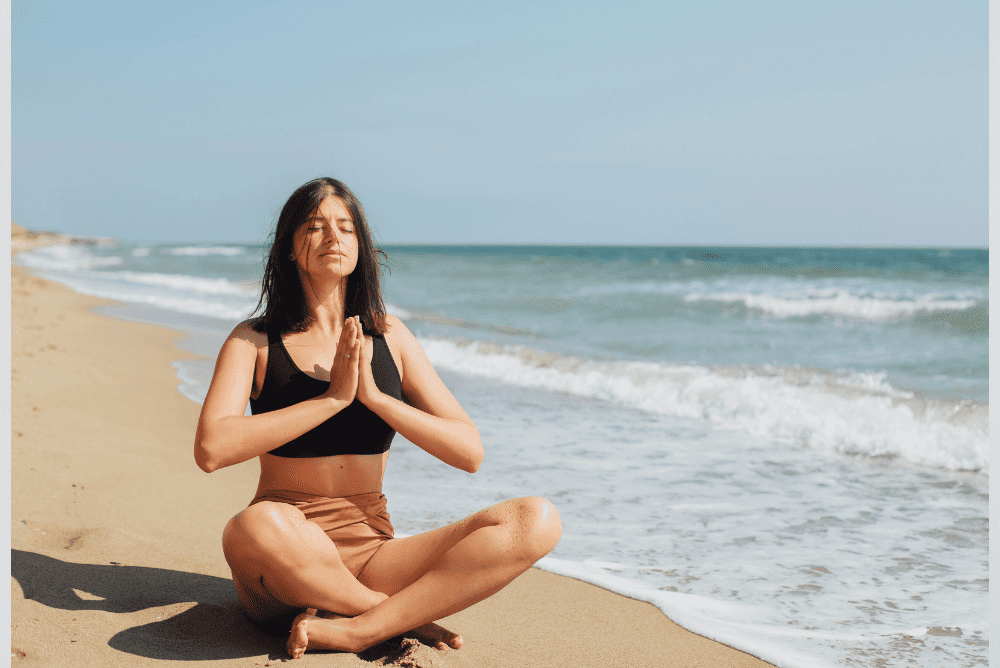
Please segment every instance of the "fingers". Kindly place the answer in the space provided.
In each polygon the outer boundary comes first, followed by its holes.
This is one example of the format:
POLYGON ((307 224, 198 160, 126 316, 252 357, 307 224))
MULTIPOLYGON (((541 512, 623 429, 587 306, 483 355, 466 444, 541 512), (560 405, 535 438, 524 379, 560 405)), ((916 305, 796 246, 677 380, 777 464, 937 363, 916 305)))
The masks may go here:
POLYGON ((343 328, 335 362, 335 366, 344 370, 355 384, 359 373, 359 364, 364 338, 362 333, 359 319, 355 316, 346 320, 343 328))
POLYGON ((348 318, 345 322, 338 341, 336 355, 338 359, 348 352, 353 340, 353 328, 352 319, 348 318))
POLYGON ((359 316, 353 316, 345 320, 337 346, 333 366, 340 369, 357 368, 361 353, 364 349, 365 338, 359 316))
POLYGON ((356 339, 364 339, 363 329, 359 316, 351 316, 345 320, 338 345, 344 344, 346 348, 354 344, 356 339))
POLYGON ((364 341, 363 330, 358 316, 353 316, 345 320, 337 346, 337 359, 343 358, 347 353, 353 355, 352 349, 357 345, 358 341, 364 341))
POLYGON ((345 320, 337 346, 330 372, 330 387, 327 392, 332 396, 348 401, 352 400, 356 396, 359 377, 359 362, 363 348, 361 346, 364 339, 361 331, 360 318, 352 317, 345 320))
POLYGON ((354 319, 358 318, 356 316, 350 320, 355 323, 354 329, 355 333, 352 344, 351 361, 356 363, 360 360, 361 346, 364 339, 361 328, 360 323, 354 319))

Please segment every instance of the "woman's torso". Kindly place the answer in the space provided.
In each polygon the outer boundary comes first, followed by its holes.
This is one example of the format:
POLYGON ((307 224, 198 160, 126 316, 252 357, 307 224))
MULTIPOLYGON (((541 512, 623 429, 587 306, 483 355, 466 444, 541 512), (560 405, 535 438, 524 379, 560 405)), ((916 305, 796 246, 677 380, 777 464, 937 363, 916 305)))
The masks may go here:
MULTIPOLYGON (((381 491, 382 481, 388 455, 387 451, 379 454, 341 454, 330 456, 284 457, 266 453, 259 457, 261 468, 257 496, 269 490, 288 490, 328 497, 340 497, 381 491)), ((270 355, 286 353, 295 370, 323 383, 328 383, 336 343, 310 332, 285 334, 276 345, 269 345, 265 334, 258 343, 252 398, 257 401, 266 385, 270 355)), ((393 336, 386 335, 385 345, 390 356, 394 372, 401 379, 399 351, 393 336)), ((366 337, 367 354, 378 353, 371 337, 366 337)))

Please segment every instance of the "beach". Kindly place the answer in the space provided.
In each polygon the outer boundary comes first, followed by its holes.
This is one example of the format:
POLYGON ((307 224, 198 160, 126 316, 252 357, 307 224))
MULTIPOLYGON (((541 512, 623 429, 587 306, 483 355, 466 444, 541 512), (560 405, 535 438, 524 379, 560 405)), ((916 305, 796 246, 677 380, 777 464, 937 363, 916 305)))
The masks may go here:
MULTIPOLYGON (((552 552, 507 591, 448 622, 467 638, 471 615, 484 613, 481 641, 504 653, 524 648, 542 666, 592 651, 585 638, 600 630, 593 651, 619 651, 608 618, 632 627, 631 615, 607 615, 601 602, 583 632, 551 626, 583 605, 549 594, 533 599, 543 577, 602 596, 623 595, 653 616, 783 668, 919 664, 930 668, 979 665, 987 653, 988 525, 987 252, 974 249, 877 249, 517 246, 386 246, 385 306, 413 332, 446 385, 473 419, 487 453, 476 475, 450 468, 397 434, 383 482, 396 535, 411 535, 447 524, 504 499, 537 494, 554 502, 562 518, 563 536, 552 552), (570 647, 518 641, 517 637, 567 638, 570 647), (497 644, 499 618, 513 641, 497 644), (490 609, 514 594, 512 612, 490 609)), ((192 463, 192 433, 225 334, 254 310, 267 245, 259 242, 101 242, 53 237, 12 257, 18 283, 14 285, 14 431, 22 414, 46 429, 75 404, 84 417, 67 417, 67 438, 43 434, 43 454, 59 443, 119 496, 93 497, 96 482, 65 480, 69 510, 91 502, 111 517, 126 516, 128 545, 142 539, 144 562, 106 556, 86 562, 111 567, 111 561, 211 576, 225 605, 235 604, 218 540, 224 522, 248 503, 255 485, 255 463, 204 475, 192 463), (100 378, 101 391, 34 389, 58 368, 58 379, 100 378), (69 313, 95 333, 73 336, 59 317, 69 313), (138 448, 148 448, 125 470, 107 464, 127 460, 138 448), (122 366, 148 346, 149 359, 122 366), (178 551, 191 560, 163 566, 178 551), (54 316, 41 315, 59 294, 54 316)), ((221 604, 203 595, 185 598, 190 620, 221 604)), ((91 542, 121 523, 92 520, 67 526, 92 529, 91 542)), ((15 512, 26 498, 18 488, 48 489, 32 477, 15 484, 15 512)), ((85 539, 72 531, 55 554, 66 556, 85 539)), ((472 642, 448 660, 469 660, 472 642)), ((688 644, 656 642, 654 653, 688 644)), ((15 537, 28 526, 14 516, 15 537)), ((14 476, 21 468, 15 439, 14 476)))
MULTIPOLYGON (((221 528, 252 497, 258 465, 252 461, 206 475, 195 466, 191 449, 199 405, 179 392, 175 361, 193 358, 176 345, 180 334, 170 329, 114 319, 92 312, 110 301, 83 295, 17 267, 12 268, 12 660, 15 665, 106 666, 162 665, 164 660, 220 666, 263 666, 286 660, 283 637, 265 635, 241 613, 221 549, 221 528)), ((464 648, 445 652, 421 646, 401 654, 401 641, 391 641, 359 655, 308 653, 300 665, 355 666, 378 664, 453 666, 767 666, 765 662, 680 628, 649 603, 633 600, 577 580, 532 569, 496 596, 441 622, 465 637, 464 648)))

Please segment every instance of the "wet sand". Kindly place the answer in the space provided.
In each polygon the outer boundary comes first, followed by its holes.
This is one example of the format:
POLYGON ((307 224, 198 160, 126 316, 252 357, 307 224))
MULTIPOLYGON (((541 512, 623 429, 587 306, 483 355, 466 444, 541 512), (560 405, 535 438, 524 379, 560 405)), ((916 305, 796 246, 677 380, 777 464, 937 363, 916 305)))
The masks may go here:
MULTIPOLYGON (((285 637, 268 635, 254 626, 240 610, 221 549, 221 528, 252 499, 258 468, 255 460, 206 475, 194 463, 191 444, 200 406, 179 394, 172 361, 187 356, 173 345, 181 334, 162 328, 114 320, 91 312, 92 307, 107 303, 12 268, 12 502, 12 664, 28 666, 163 666, 162 661, 219 666, 266 666, 289 660, 283 649, 285 637)), ((405 647, 399 638, 359 654, 308 653, 296 666, 432 665, 436 667, 605 666, 763 667, 770 664, 679 628, 654 607, 575 580, 532 569, 499 594, 440 623, 464 636, 464 648, 443 652, 425 646, 405 647)))

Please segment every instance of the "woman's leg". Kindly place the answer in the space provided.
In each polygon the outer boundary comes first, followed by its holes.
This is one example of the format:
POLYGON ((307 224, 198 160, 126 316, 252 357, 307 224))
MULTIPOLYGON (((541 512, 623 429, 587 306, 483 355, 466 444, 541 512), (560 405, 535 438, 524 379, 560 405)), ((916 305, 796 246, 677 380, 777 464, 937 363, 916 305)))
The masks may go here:
POLYGON ((422 626, 468 607, 500 590, 552 549, 561 536, 561 524, 555 507, 545 499, 530 497, 500 503, 446 527, 412 537, 387 541, 375 554, 359 575, 360 584, 390 596, 369 610, 353 618, 327 620, 303 614, 296 618, 288 644, 289 654, 298 659, 306 649, 336 649, 357 652, 388 638, 422 626))
POLYGON ((300 510, 289 504, 270 502, 262 502, 250 506, 229 521, 223 535, 224 553, 232 571, 238 594, 248 614, 259 621, 264 621, 299 611, 304 608, 316 608, 347 615, 358 615, 386 598, 386 594, 374 591, 359 583, 343 563, 336 547, 319 526, 308 521, 300 510))

